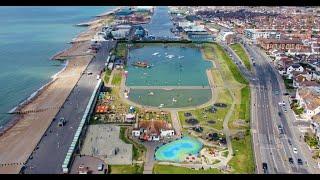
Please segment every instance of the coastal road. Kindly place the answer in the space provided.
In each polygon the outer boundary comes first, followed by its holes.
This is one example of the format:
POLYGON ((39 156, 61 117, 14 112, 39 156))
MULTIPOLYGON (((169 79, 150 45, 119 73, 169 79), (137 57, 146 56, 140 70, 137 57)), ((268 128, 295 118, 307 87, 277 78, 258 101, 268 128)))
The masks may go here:
MULTIPOLYGON (((297 145, 296 140, 293 138, 291 129, 287 122, 289 121, 284 114, 283 107, 279 106, 278 102, 282 102, 282 93, 284 93, 280 86, 277 75, 265 58, 261 54, 261 52, 245 43, 244 46, 251 57, 256 60, 256 66, 254 66, 256 74, 256 79, 252 83, 252 115, 253 142, 254 146, 256 161, 257 173, 263 173, 262 163, 267 163, 268 167, 268 173, 308 173, 306 166, 297 165, 297 159, 299 158, 303 160, 305 159, 301 153, 300 149, 297 145), (289 156, 294 159, 294 163, 292 166, 288 161, 289 156), (284 130, 284 134, 281 134, 278 128, 279 124, 284 130), (298 149, 298 153, 293 153, 293 149, 294 147, 298 149), (281 116, 277 113, 281 112, 281 116)), ((287 103, 287 110, 289 105, 287 103)))
POLYGON ((97 82, 96 77, 104 67, 105 61, 109 54, 110 49, 115 45, 116 41, 108 41, 102 43, 101 49, 97 53, 88 66, 85 72, 92 72, 93 75, 83 74, 60 110, 51 124, 38 144, 37 147, 32 154, 26 164, 26 167, 23 173, 30 174, 58 174, 63 172, 61 167, 70 145, 81 120, 90 97, 93 92, 97 82), (58 120, 63 116, 67 121, 64 127, 58 127, 58 120))

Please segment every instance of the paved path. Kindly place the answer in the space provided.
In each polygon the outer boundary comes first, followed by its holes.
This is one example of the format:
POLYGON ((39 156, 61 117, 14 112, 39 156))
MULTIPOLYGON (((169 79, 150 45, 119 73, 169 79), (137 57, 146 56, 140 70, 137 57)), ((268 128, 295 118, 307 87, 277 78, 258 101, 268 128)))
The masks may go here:
POLYGON ((181 133, 182 129, 179 118, 179 115, 177 111, 170 111, 173 128, 175 129, 176 136, 179 138, 181 137, 181 133))

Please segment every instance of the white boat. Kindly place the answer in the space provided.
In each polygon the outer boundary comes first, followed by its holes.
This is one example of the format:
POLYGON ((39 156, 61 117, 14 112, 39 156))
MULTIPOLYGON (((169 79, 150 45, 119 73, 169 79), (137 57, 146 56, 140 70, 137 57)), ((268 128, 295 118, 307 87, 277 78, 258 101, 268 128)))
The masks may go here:
POLYGON ((183 58, 185 56, 178 56, 179 59, 183 58))
POLYGON ((164 104, 160 104, 159 106, 160 108, 164 106, 164 104))
POLYGON ((155 56, 159 54, 159 52, 158 52, 151 54, 155 56))
POLYGON ((177 102, 177 101, 174 97, 172 100, 173 102, 177 102))
POLYGON ((154 94, 155 93, 151 92, 147 95, 153 96, 154 94))
POLYGON ((167 55, 166 57, 170 59, 176 56, 172 55, 167 55))

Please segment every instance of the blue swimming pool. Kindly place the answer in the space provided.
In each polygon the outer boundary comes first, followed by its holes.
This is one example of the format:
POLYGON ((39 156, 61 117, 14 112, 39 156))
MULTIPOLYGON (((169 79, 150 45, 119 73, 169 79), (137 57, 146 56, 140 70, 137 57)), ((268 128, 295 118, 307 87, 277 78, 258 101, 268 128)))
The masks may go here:
POLYGON ((155 156, 156 160, 161 161, 165 161, 182 162, 185 158, 187 156, 190 154, 194 155, 198 154, 201 149, 202 149, 203 145, 201 142, 194 138, 186 136, 181 139, 172 142, 164 145, 162 146, 156 151, 155 156))

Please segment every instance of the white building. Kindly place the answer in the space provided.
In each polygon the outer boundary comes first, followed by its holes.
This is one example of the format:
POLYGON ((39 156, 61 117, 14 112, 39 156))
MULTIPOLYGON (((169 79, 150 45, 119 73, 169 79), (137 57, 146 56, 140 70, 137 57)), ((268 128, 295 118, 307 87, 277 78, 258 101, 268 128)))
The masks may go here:
POLYGON ((291 73, 295 71, 298 72, 303 72, 304 70, 304 69, 301 65, 297 64, 293 64, 287 68, 287 72, 285 72, 289 75, 291 75, 291 73))
POLYGON ((304 108, 304 112, 301 116, 309 120, 311 119, 311 117, 319 113, 320 113, 320 87, 316 87, 312 86, 313 87, 304 87, 298 88, 296 94, 296 98, 298 102, 299 106, 304 108))

